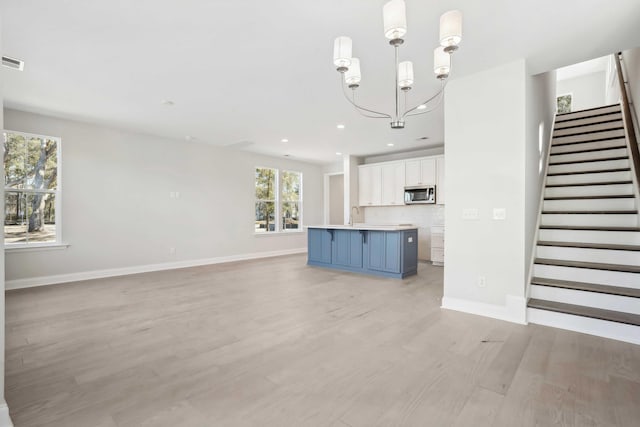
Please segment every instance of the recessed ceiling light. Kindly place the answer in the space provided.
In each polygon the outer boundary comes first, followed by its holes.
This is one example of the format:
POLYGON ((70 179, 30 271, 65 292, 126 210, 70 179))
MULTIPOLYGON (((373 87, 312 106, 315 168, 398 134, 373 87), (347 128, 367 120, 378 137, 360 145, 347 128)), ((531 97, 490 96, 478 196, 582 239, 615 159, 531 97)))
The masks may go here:
POLYGON ((417 109, 419 110, 423 110, 427 108, 428 107, 424 104, 422 104, 418 106, 417 109))
POLYGON ((344 129, 345 127, 345 125, 343 124, 339 124, 335 127, 337 127, 337 129, 344 129))
POLYGON ((335 154, 339 156, 343 155, 342 154, 341 152, 336 152, 335 154))
POLYGON ((173 106, 174 104, 174 102, 170 100, 169 100, 166 99, 161 101, 161 104, 167 106, 173 106))
POLYGON ((289 142, 289 140, 285 138, 281 139, 282 144, 283 143, 285 143, 289 142))
POLYGON ((17 59, 5 56, 2 56, 2 65, 8 68, 11 68, 19 71, 23 71, 24 67, 24 61, 17 59))
POLYGON ((388 143, 387 146, 392 147, 395 145, 392 143, 388 143))

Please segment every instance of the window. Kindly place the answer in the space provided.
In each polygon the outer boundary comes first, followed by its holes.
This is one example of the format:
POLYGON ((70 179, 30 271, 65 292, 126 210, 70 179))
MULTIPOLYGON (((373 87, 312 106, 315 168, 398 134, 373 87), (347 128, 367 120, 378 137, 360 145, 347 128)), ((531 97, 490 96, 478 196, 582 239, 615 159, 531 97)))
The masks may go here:
POLYGON ((265 233, 283 231, 299 231, 302 227, 302 173, 277 169, 257 167, 255 171, 255 233, 265 233))
POLYGON ((562 113, 567 113, 571 112, 572 108, 572 94, 564 94, 566 95, 561 95, 557 97, 557 111, 559 114, 562 113))
POLYGON ((60 192, 59 179, 60 139, 56 138, 10 131, 5 131, 4 136, 5 210, 4 237, 6 247, 60 243, 60 192))

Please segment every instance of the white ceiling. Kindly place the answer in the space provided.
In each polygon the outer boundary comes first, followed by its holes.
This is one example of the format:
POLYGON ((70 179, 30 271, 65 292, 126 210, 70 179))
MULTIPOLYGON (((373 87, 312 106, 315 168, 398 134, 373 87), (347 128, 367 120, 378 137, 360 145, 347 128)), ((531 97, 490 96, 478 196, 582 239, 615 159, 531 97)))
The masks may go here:
MULTIPOLYGON (((405 131, 391 130, 386 120, 360 118, 341 96, 338 75, 331 62, 333 37, 346 34, 354 39, 354 54, 361 58, 363 75, 360 97, 377 109, 392 109, 393 51, 383 36, 381 10, 385 0, 90 0, 0 0, 3 54, 26 60, 24 72, 3 69, 5 106, 109 125, 185 140, 187 134, 202 142, 223 146, 249 140, 248 150, 324 163, 337 160, 336 152, 370 155, 443 143, 443 109, 430 115, 408 119, 405 131), (163 98, 176 102, 172 107, 162 106, 163 98), (344 123, 347 129, 337 130, 336 123, 344 123), (427 143, 416 138, 429 136, 427 143)), ((464 15, 464 37, 460 51, 454 55, 453 79, 520 58, 526 58, 534 74, 640 45, 640 2, 636 0, 481 0, 407 0, 408 34, 400 58, 414 60, 417 84, 409 95, 416 101, 439 86, 432 72, 432 51, 437 42, 439 14, 458 7, 464 15)))

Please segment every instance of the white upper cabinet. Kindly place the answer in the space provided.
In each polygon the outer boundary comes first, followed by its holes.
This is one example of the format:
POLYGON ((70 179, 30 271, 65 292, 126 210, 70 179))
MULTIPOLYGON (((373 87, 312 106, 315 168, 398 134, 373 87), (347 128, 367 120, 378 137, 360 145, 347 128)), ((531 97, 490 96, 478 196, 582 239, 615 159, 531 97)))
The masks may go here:
POLYGON ((436 185, 436 158, 425 158, 423 159, 406 160, 405 182, 405 186, 436 185))
POLYGON ((377 206, 382 204, 382 165, 363 165, 359 167, 359 206, 377 206))
POLYGON ((393 162, 382 164, 382 205, 404 205, 404 193, 405 171, 405 162, 393 162))
POLYGON ((440 205, 445 205, 445 183, 444 185, 445 175, 444 156, 440 156, 436 158, 436 169, 437 173, 436 188, 436 203, 440 205))
POLYGON ((404 205, 404 187, 427 185, 436 185, 436 204, 444 204, 444 156, 429 157, 364 165, 359 166, 359 206, 391 206, 404 205))

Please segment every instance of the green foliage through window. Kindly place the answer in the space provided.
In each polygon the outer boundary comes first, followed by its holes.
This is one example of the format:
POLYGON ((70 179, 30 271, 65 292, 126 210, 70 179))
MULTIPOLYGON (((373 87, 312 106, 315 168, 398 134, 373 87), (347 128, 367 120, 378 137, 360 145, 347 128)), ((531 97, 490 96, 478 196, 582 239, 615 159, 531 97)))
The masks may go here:
POLYGON ((56 223, 60 220, 56 218, 56 203, 58 191, 58 159, 59 141, 55 138, 25 134, 14 132, 4 132, 4 147, 5 217, 4 232, 5 244, 49 243, 57 241, 56 223))
POLYGON ((559 114, 564 113, 568 113, 572 111, 572 95, 570 94, 565 94, 567 95, 562 95, 557 97, 557 111, 559 114))
POLYGON ((255 168, 255 232, 259 233, 292 230, 301 229, 302 185, 302 174, 298 172, 287 171, 268 168, 255 168), (279 222, 275 221, 277 216, 281 218, 279 222))

